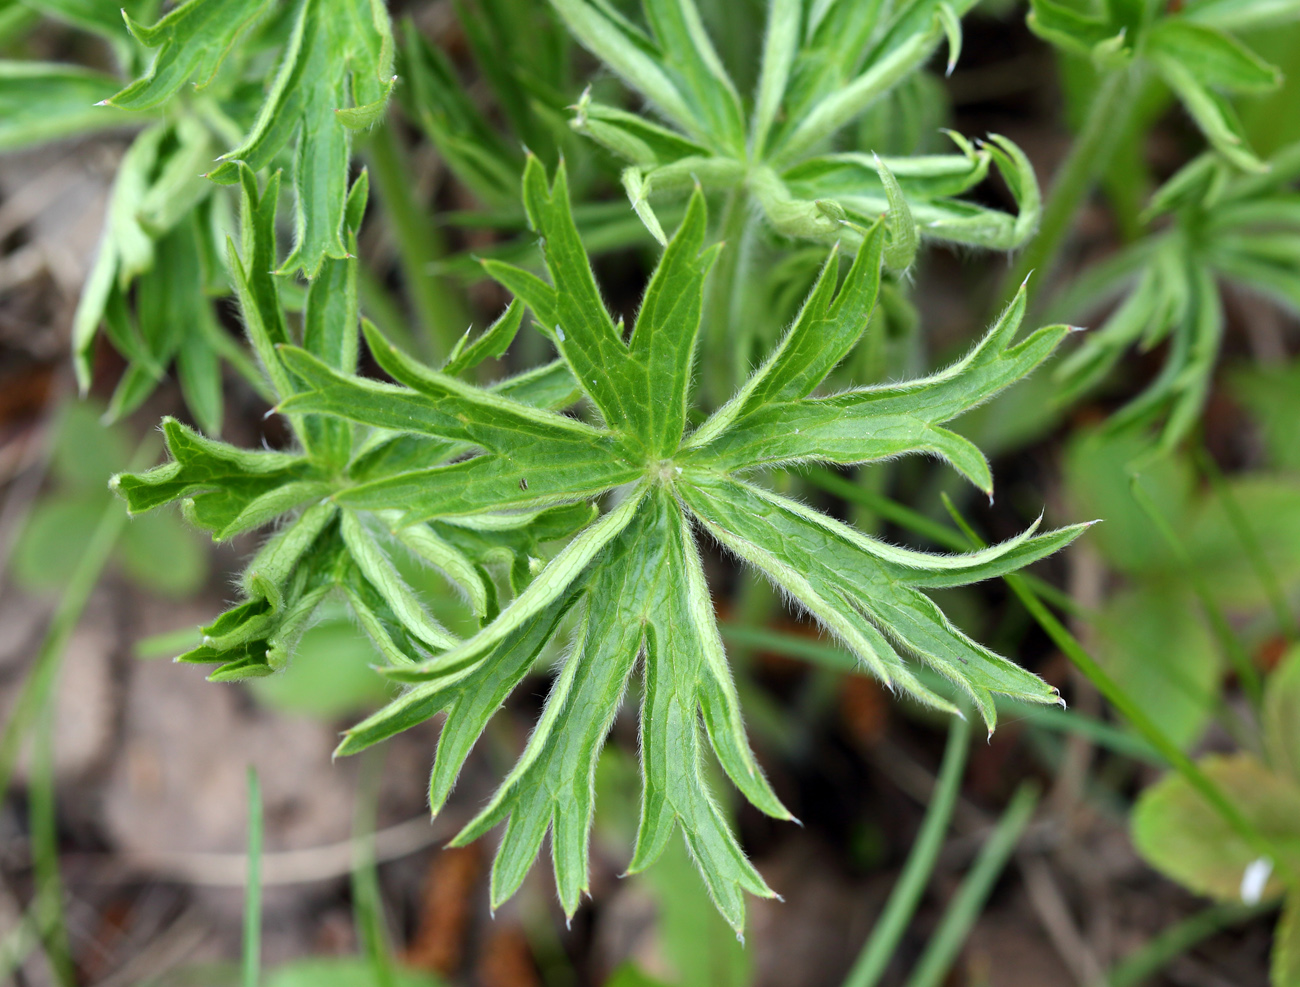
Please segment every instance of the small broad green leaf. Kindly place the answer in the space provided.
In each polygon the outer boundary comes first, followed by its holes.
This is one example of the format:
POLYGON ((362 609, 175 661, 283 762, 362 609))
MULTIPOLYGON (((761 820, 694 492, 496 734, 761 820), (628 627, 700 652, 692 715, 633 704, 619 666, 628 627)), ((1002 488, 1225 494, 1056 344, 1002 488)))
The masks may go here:
MULTIPOLYGON (((1245 874, 1259 856, 1180 775, 1172 772, 1141 795, 1132 818, 1132 836, 1138 852, 1155 868, 1192 891, 1224 901, 1241 901, 1245 874)), ((1250 754, 1210 756, 1198 762, 1202 771, 1217 785, 1264 838, 1288 855, 1288 859, 1274 862, 1260 898, 1270 898, 1284 890, 1277 873, 1294 870, 1300 862, 1300 787, 1272 772, 1250 754)))
MULTIPOLYGON (((1111 566, 1133 575, 1159 574, 1178 566, 1166 543, 1154 529, 1134 498, 1130 489, 1131 464, 1149 453, 1150 447, 1139 435, 1092 431, 1079 433, 1067 447, 1064 468, 1070 508, 1083 516, 1105 518, 1095 534, 1095 546, 1111 566)), ((1192 508, 1193 475, 1190 465, 1183 457, 1170 456, 1144 463, 1141 480, 1176 530, 1185 530, 1192 508)))
POLYGON ((1277 987, 1292 987, 1300 982, 1300 895, 1293 890, 1285 899, 1281 916, 1275 928, 1270 967, 1271 983, 1277 987))
MULTIPOLYGON (((1249 610, 1267 606, 1268 594, 1248 553, 1244 550, 1240 535, 1221 498, 1207 496, 1200 501, 1186 528, 1187 547, 1194 563, 1204 576, 1215 599, 1225 608, 1249 610)), ((1231 496, 1239 507, 1266 564, 1287 593, 1300 585, 1300 478, 1256 474, 1229 480, 1231 496)))
POLYGON ((1213 717, 1223 671, 1219 650, 1208 628, 1196 612, 1196 605, 1188 589, 1154 583, 1144 584, 1112 597, 1096 615, 1098 660, 1129 695, 1161 696, 1160 702, 1151 704, 1147 713, 1173 743, 1186 748, 1197 742, 1213 717))
POLYGON ((1266 749, 1272 765, 1277 772, 1291 779, 1300 786, 1300 648, 1292 647, 1267 679, 1263 720, 1266 749))

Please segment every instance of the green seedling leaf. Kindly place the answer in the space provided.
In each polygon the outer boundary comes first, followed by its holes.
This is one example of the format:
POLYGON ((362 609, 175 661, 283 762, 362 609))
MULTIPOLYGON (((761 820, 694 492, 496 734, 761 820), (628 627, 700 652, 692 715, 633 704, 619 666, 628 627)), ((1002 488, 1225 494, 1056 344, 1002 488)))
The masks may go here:
POLYGON ((444 440, 470 452, 462 462, 383 476, 379 461, 367 481, 333 495, 344 506, 342 540, 399 627, 432 645, 407 593, 393 590, 363 544, 362 510, 379 510, 389 528, 434 533, 427 558, 455 545, 467 560, 491 562, 511 531, 537 531, 547 503, 587 498, 636 482, 560 551, 517 585, 518 595, 477 633, 422 661, 394 657, 383 672, 412 689, 350 731, 339 752, 352 753, 447 709, 450 715, 431 784, 431 805, 441 808, 475 737, 571 612, 577 621, 569 653, 528 747, 487 808, 456 838, 460 843, 507 824, 492 878, 492 902, 501 903, 520 885, 549 829, 561 902, 572 913, 586 887, 592 771, 639 654, 644 654, 643 817, 630 869, 650 866, 679 823, 717 907, 735 928, 743 923, 743 893, 771 894, 743 856, 696 769, 700 724, 727 777, 763 812, 786 818, 750 751, 696 550, 690 519, 777 581, 847 643, 880 678, 934 707, 954 709, 919 683, 903 654, 918 656, 961 684, 993 727, 993 693, 1055 703, 1054 689, 958 632, 922 591, 1006 574, 1056 550, 1077 536, 1083 527, 1024 537, 963 557, 930 556, 890 546, 728 474, 779 459, 853 461, 915 449, 941 449, 986 487, 991 481, 977 449, 934 425, 991 396, 1032 370, 1058 342, 1065 329, 1042 330, 1017 343, 1023 294, 972 352, 946 371, 918 381, 824 398, 810 396, 858 339, 876 302, 886 233, 880 222, 867 231, 842 287, 833 255, 790 332, 741 393, 693 434, 686 425, 687 381, 698 339, 707 252, 703 196, 694 195, 652 278, 627 342, 606 312, 574 226, 562 172, 552 185, 535 159, 525 168, 525 200, 541 238, 550 281, 495 263, 488 269, 527 303, 578 383, 602 412, 601 428, 528 407, 504 390, 488 391, 424 367, 366 328, 371 353, 398 385, 379 384, 334 370, 303 350, 282 346, 279 357, 305 388, 282 403, 283 410, 344 418, 363 426, 444 440))
POLYGON ((1300 785, 1300 649, 1292 647, 1268 678, 1266 685, 1263 723, 1266 748, 1271 764, 1278 773, 1300 785))
POLYGON ((1231 798, 1236 806, 1271 843, 1290 855, 1288 860, 1266 865, 1269 876, 1261 888, 1251 889, 1245 875, 1259 857, 1179 775, 1171 773, 1141 795, 1132 818, 1132 834, 1137 851, 1155 868, 1192 891, 1224 901, 1242 901, 1244 882, 1255 901, 1277 896, 1284 889, 1276 873, 1300 863, 1300 825, 1300 787, 1272 772, 1250 754, 1207 757, 1198 763, 1202 771, 1231 798))

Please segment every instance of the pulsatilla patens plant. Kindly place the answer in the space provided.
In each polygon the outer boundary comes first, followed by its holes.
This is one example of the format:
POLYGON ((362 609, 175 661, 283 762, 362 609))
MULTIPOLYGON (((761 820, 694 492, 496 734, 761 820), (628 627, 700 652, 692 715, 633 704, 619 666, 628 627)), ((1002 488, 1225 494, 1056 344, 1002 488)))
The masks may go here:
POLYGON ((528 747, 488 805, 455 839, 461 844, 507 823, 491 879, 494 904, 510 896, 524 879, 549 829, 560 900, 572 914, 586 888, 596 760, 638 662, 641 667, 642 813, 631 871, 653 863, 679 823, 710 892, 732 926, 743 926, 743 893, 772 894, 740 849, 703 778, 706 741, 731 781, 764 813, 789 819, 750 750, 696 543, 705 534, 763 573, 842 641, 884 682, 931 706, 956 713, 956 705, 921 682, 903 655, 914 656, 952 680, 994 728, 993 693, 1044 703, 1057 702, 1054 688, 956 630, 923 590, 969 583, 1015 570, 1069 543, 1084 526, 1023 535, 985 551, 945 557, 891 546, 763 486, 760 470, 811 461, 849 465, 918 452, 942 457, 984 491, 992 488, 988 465, 977 448, 941 425, 1028 374, 1054 350, 1067 328, 1045 327, 1016 343, 1023 293, 970 353, 947 370, 920 379, 817 396, 818 385, 859 340, 877 297, 885 239, 882 221, 860 232, 861 246, 841 285, 834 251, 784 339, 735 396, 694 429, 688 414, 706 276, 721 246, 706 247, 706 200, 696 191, 649 284, 630 335, 608 315, 572 219, 563 168, 551 185, 535 157, 525 168, 524 199, 551 281, 500 262, 486 262, 489 273, 517 295, 503 319, 482 338, 506 343, 527 306, 562 362, 485 390, 457 379, 457 357, 440 371, 416 363, 363 323, 371 354, 396 385, 356 376, 352 311, 324 290, 331 332, 317 332, 310 314, 299 347, 265 324, 275 305, 252 283, 240 289, 246 320, 305 449, 295 454, 230 451, 169 425, 174 463, 116 481, 134 511, 186 496, 198 521, 290 517, 248 569, 249 602, 219 619, 193 660, 224 660, 233 673, 265 672, 286 659, 297 616, 333 587, 343 590, 366 625, 384 630, 382 674, 408 688, 346 734, 338 752, 351 754, 445 711, 430 787, 431 809, 439 812, 484 725, 552 640, 569 635, 567 652, 528 747), (486 571, 464 548, 463 534, 529 528, 557 510, 581 515, 581 529, 546 565, 530 564, 505 607, 484 606, 480 630, 460 641, 433 627, 386 557, 383 542, 449 545, 470 562, 459 568, 423 552, 466 588, 486 571), (588 402, 590 421, 552 410, 580 396, 588 402), (263 636, 278 621, 292 630, 263 636))

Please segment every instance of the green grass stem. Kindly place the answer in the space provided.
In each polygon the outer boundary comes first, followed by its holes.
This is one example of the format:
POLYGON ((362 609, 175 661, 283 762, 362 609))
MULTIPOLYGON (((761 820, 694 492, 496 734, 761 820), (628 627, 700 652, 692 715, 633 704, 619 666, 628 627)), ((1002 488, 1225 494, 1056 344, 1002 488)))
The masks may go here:
POLYGON ((884 909, 845 982, 845 987, 875 987, 886 970, 929 882, 949 825, 958 794, 969 747, 970 725, 967 719, 953 717, 950 723, 947 744, 941 768, 920 829, 898 880, 884 909))
POLYGON ((981 850, 973 866, 958 889, 907 982, 905 987, 939 987, 950 970, 1024 830, 1032 816, 1038 800, 1036 788, 1030 783, 1023 783, 1018 789, 981 850))
POLYGON ((247 775, 248 811, 248 841, 245 888, 245 900, 242 957, 242 987, 258 987, 260 976, 261 916, 262 908, 261 863, 264 824, 262 798, 259 779, 256 770, 250 766, 247 775))

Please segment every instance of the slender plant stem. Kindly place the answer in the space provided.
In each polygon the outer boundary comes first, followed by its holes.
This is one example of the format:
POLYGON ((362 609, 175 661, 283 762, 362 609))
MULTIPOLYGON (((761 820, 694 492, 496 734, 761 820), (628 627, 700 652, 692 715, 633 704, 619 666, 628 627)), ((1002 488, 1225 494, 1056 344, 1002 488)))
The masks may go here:
MULTIPOLYGON (((824 469, 817 468, 808 471, 805 475, 810 482, 824 490, 867 509, 884 519, 952 551, 967 551, 970 544, 962 535, 947 526, 897 502, 886 496, 824 469)), ((1031 575, 1024 575, 1033 585, 1037 593, 1059 609, 1072 615, 1085 615, 1085 609, 1057 588, 1031 575)))
POLYGON ((29 793, 29 813, 36 892, 36 911, 47 958, 61 987, 76 987, 77 977, 68 936, 63 904, 63 888, 59 864, 55 794, 54 788, 53 715, 52 704, 47 701, 41 714, 35 737, 29 793))
MULTIPOLYGON (((1049 731, 1082 735, 1121 755, 1163 768, 1170 766, 1152 746, 1140 738, 1105 721, 1054 706, 1014 702, 1008 699, 999 702, 999 710, 1008 712, 1011 717, 1049 731)), ((802 636, 756 627, 723 622, 719 627, 730 645, 741 644, 753 650, 769 650, 804 659, 831 672, 847 674, 866 674, 863 664, 851 653, 841 648, 802 636)), ((920 667, 916 673, 926 684, 942 694, 950 682, 937 674, 920 667)))
POLYGON ((1241 644, 1214 598, 1200 571, 1191 558, 1184 543, 1153 499, 1142 485, 1139 477, 1133 476, 1131 483, 1133 496, 1140 508, 1156 528, 1182 566, 1220 647, 1236 671, 1243 688, 1254 709, 1259 711, 1263 700, 1263 685, 1261 677, 1252 660, 1241 644))
POLYGON ((454 289, 443 279, 432 273, 432 265, 444 255, 444 246, 430 215, 417 202, 411 192, 410 171, 397 137, 389 123, 377 128, 367 144, 367 159, 373 170, 377 189, 397 243, 402 271, 415 311, 432 349, 431 357, 440 359, 445 357, 469 323, 469 318, 454 289))
MULTIPOLYGON (((37 718, 43 711, 57 681, 68 641, 128 519, 125 508, 115 497, 107 503, 91 536, 85 545, 52 616, 46 635, 23 684, 17 700, 0 736, 0 798, 6 792, 24 740, 37 718)), ((135 471, 142 469, 156 458, 158 447, 157 437, 151 434, 139 444, 128 469, 135 471)))
POLYGON ((1045 203, 1038 233, 1021 254, 1004 282, 997 304, 999 310, 1009 302, 1022 282, 1034 271, 1044 281, 1052 271, 1061 248, 1083 201, 1093 189, 1108 166, 1136 103, 1137 68, 1123 68, 1110 71, 1100 81, 1082 128, 1075 140, 1065 161, 1055 176, 1045 203))
POLYGON ((1218 466, 1203 446, 1197 445, 1196 458, 1201 471, 1206 475, 1251 563, 1268 598, 1280 631, 1291 643, 1300 640, 1300 629, 1273 567, 1269 562, 1235 495, 1218 466))
POLYGON ((712 372, 703 375, 706 400, 713 406, 720 406, 730 396, 737 382, 733 378, 732 368, 736 365, 736 327, 732 325, 732 305, 741 264, 744 237, 749 211, 749 198, 744 188, 737 188, 728 195, 722 214, 720 237, 725 244, 713 268, 707 291, 704 321, 704 365, 713 368, 712 372))
POLYGON ((261 861, 263 838, 263 811, 260 784, 256 770, 250 766, 247 773, 248 823, 248 843, 245 886, 245 901, 242 958, 242 987, 257 987, 260 977, 261 913, 262 908, 261 861))
MULTIPOLYGON (((1236 807, 1226 793, 1205 774, 1199 767, 1146 713, 1092 657, 1069 631, 1048 609, 1022 577, 1017 574, 1006 574, 1004 580, 1055 644, 1116 709, 1184 778, 1252 849, 1280 869, 1284 869, 1288 880, 1296 879, 1284 857, 1236 807)), ((984 543, 966 523, 946 496, 945 501, 956 523, 961 527, 975 547, 984 547, 984 543)))
POLYGON ((1033 783, 1025 783, 1020 786, 980 852, 972 868, 957 890, 905 987, 939 987, 952 966, 981 911, 987 898, 1013 851, 1037 804, 1038 794, 1033 783))
POLYGON ((1277 900, 1250 906, 1233 903, 1215 905, 1169 927, 1116 965, 1096 987, 1135 987, 1158 972, 1173 959, 1198 943, 1222 930, 1275 910, 1277 900))
POLYGON ((956 801, 969 747, 970 725, 967 719, 954 717, 950 721, 947 745, 939 775, 928 805, 922 825, 898 880, 880 917, 845 982, 845 987, 875 987, 895 953, 928 883, 944 840, 956 801))
POLYGON ((390 943, 387 934, 378 879, 375 849, 375 821, 382 771, 383 749, 373 749, 363 761, 354 814, 353 835, 353 865, 351 879, 354 920, 358 935, 370 964, 375 987, 393 987, 396 982, 390 943))

